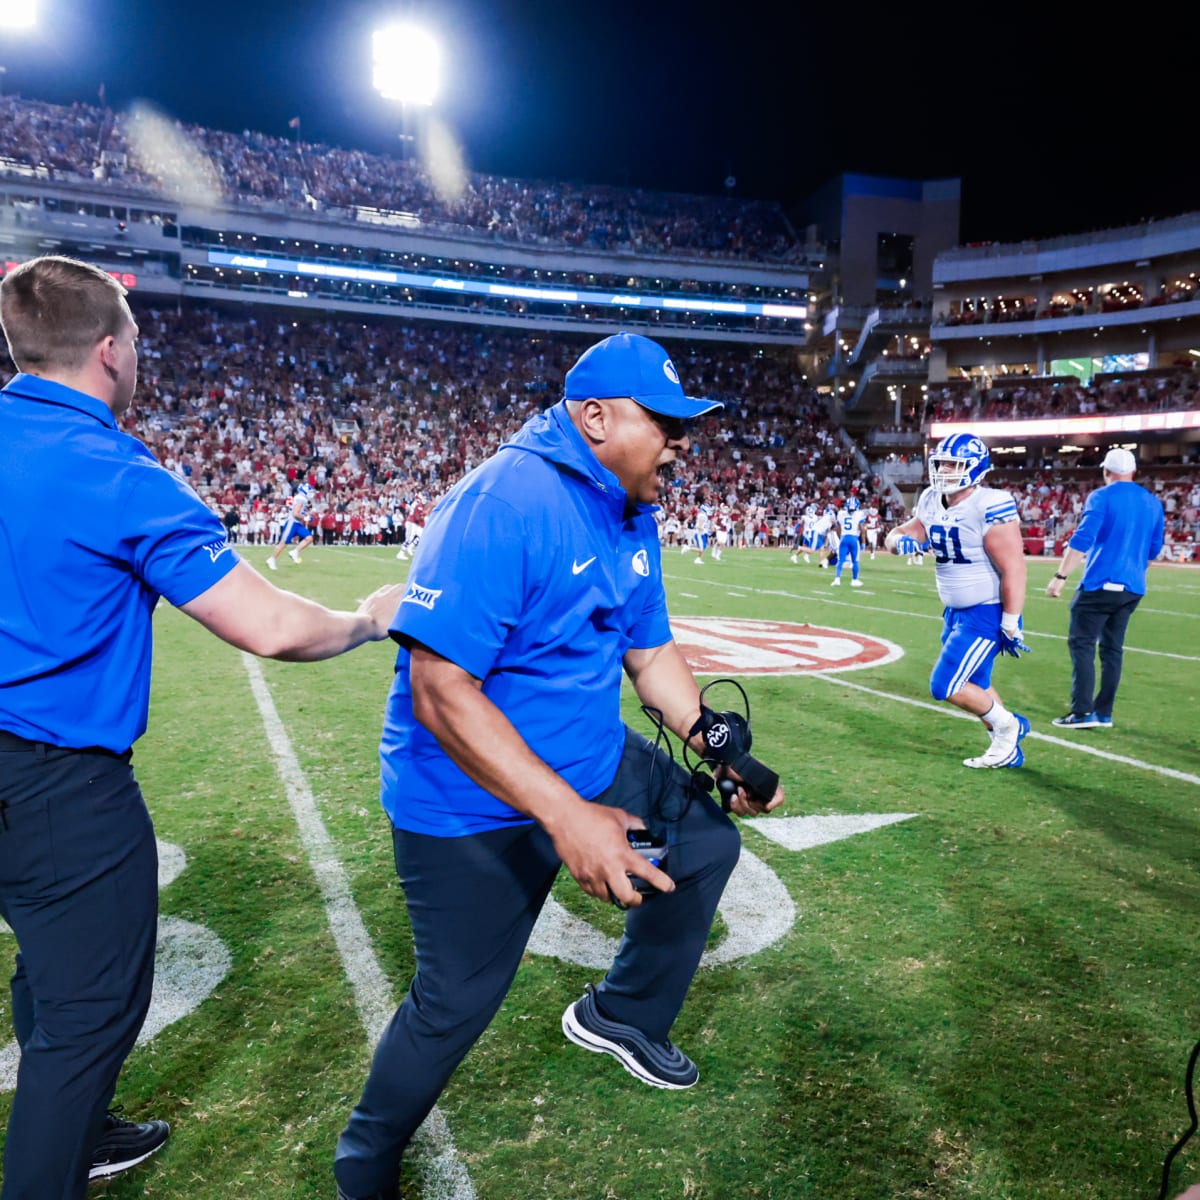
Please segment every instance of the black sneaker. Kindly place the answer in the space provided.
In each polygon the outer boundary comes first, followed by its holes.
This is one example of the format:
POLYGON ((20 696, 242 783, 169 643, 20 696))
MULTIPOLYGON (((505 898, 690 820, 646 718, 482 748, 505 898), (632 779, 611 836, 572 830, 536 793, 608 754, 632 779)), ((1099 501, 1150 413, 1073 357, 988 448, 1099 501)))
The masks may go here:
MULTIPOLYGON (((1083 729, 1088 728, 1096 728, 1104 722, 1094 713, 1080 714, 1072 712, 1052 720, 1052 725, 1058 727, 1083 729)), ((1111 717, 1107 723, 1111 726, 1111 717)))
POLYGON ((562 1029, 568 1039, 589 1050, 609 1054, 616 1058, 629 1073, 649 1085, 666 1089, 681 1090, 689 1088, 698 1081, 698 1070, 693 1062, 670 1042, 652 1042, 635 1027, 610 1020, 600 1013, 595 998, 595 989, 589 984, 584 996, 565 1010, 562 1019, 562 1029))
POLYGON ((344 1191, 339 1184, 336 1187, 336 1200, 399 1200, 399 1192, 394 1189, 389 1192, 376 1192, 366 1197, 354 1197, 344 1191))
POLYGON ((163 1146, 169 1137, 170 1127, 166 1122, 160 1120, 138 1123, 126 1120, 120 1115, 124 1110, 119 1106, 108 1111, 101 1136, 93 1151, 89 1179, 105 1178, 122 1172, 142 1162, 163 1146))

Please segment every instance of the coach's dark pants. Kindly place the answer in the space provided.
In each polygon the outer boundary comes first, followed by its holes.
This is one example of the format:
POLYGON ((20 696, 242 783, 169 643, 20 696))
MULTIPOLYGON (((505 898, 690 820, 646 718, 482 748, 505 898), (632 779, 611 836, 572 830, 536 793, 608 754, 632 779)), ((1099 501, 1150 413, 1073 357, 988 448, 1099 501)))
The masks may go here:
POLYGON ((22 1054, 4 1150, 3 1200, 83 1200, 93 1150, 121 1067, 134 1044, 150 1002, 157 924, 157 854, 151 823, 127 756, 63 750, 0 734, 0 912, 15 933, 19 950, 12 986, 13 1025, 22 1054))
MULTIPOLYGON (((339 1185, 350 1196, 368 1196, 394 1187, 402 1152, 461 1061, 495 1015, 509 989, 533 927, 561 864, 548 835, 536 824, 470 836, 443 839, 394 830, 395 857, 413 928, 418 970, 407 995, 380 1040, 363 1094, 338 1142, 335 1169, 339 1185)), ((638 734, 628 730, 624 754, 612 785, 594 800, 641 816, 650 829, 666 833, 674 893, 656 896, 629 912, 616 960, 597 990, 602 1010, 613 1019, 636 1026, 653 1040, 666 1040, 699 964, 720 896, 739 856, 740 837, 735 826, 705 794, 686 805, 689 775, 638 734)))
POLYGON ((1130 591, 1078 590, 1072 600, 1068 642, 1072 663, 1072 711, 1077 714, 1097 713, 1102 716, 1111 716, 1122 671, 1124 639, 1129 621, 1142 597, 1130 591), (1095 691, 1095 661, 1097 642, 1101 667, 1099 691, 1095 691))

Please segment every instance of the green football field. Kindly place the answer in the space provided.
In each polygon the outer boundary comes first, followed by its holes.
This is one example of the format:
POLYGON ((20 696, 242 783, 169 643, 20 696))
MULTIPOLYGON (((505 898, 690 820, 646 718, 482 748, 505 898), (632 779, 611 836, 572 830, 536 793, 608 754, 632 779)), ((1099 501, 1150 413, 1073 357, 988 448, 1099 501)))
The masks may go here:
MULTIPOLYGON (((930 700, 926 686, 941 627, 931 562, 864 561, 862 589, 830 587, 830 573, 773 551, 737 551, 719 563, 668 552, 664 565, 675 616, 708 619, 707 650, 725 657, 747 629, 751 660, 777 670, 779 655, 818 666, 851 643, 896 649, 859 669, 742 676, 753 707, 756 753, 780 771, 789 797, 783 813, 743 824, 744 855, 673 1039, 699 1064, 699 1086, 679 1094, 652 1089, 563 1039, 558 1020, 614 947, 621 914, 584 896, 565 873, 504 1007, 444 1093, 434 1127, 405 1160, 407 1200, 650 1200, 654 1198, 1132 1200, 1158 1196, 1163 1156, 1188 1125, 1183 1069, 1200 1032, 1200 571, 1158 567, 1131 626, 1113 729, 1069 732, 1049 724, 1069 707, 1068 603, 1043 596, 1053 562, 1031 562, 1026 624, 1032 655, 998 662, 994 681, 1008 704, 1032 719, 1023 770, 969 771, 960 762, 986 745, 981 726, 930 700), (802 626, 780 631, 731 619, 802 626)), ((365 1077, 371 1043, 414 970, 407 920, 377 793, 377 740, 394 657, 388 644, 370 645, 329 664, 291 665, 250 660, 160 604, 151 724, 134 757, 165 853, 156 1030, 130 1057, 117 1097, 131 1115, 169 1119, 173 1138, 152 1162, 91 1191, 110 1199, 331 1198, 333 1143, 365 1077)), ((285 559, 273 581, 342 608, 407 568, 386 551, 315 547, 296 568, 285 559)), ((1200 1139, 1177 1160, 1171 1195, 1200 1178, 1200 1139)), ((631 697, 626 719, 650 731, 631 697)))

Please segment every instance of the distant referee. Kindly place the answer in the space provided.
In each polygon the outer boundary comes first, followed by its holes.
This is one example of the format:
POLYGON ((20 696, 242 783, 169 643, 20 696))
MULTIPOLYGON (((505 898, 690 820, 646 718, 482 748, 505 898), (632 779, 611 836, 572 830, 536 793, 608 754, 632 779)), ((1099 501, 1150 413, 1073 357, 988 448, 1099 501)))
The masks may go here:
POLYGON ((1110 448, 1102 463, 1105 485, 1089 495, 1079 526, 1070 539, 1057 573, 1047 586, 1047 596, 1057 599, 1075 566, 1085 561, 1083 577, 1072 601, 1068 641, 1072 664, 1071 711, 1051 723, 1062 728, 1111 728, 1113 707, 1122 671, 1124 637, 1131 616, 1146 591, 1147 564, 1159 556, 1163 546, 1164 512, 1162 503, 1142 486, 1132 483, 1137 461, 1129 450, 1110 448), (1100 689, 1095 692, 1095 656, 1098 643, 1101 669, 1100 689))
POLYGON ((12 1019, 22 1058, 5 1140, 2 1200, 83 1200, 90 1179, 112 1175, 148 1157, 167 1140, 165 1121, 134 1123, 108 1111, 120 1068, 135 1043, 151 1000, 157 925, 157 855, 153 828, 131 765, 131 746, 147 728, 154 610, 161 594, 226 642, 260 655, 297 660, 325 659, 369 640, 383 640, 402 593, 400 586, 377 590, 355 613, 335 612, 272 586, 229 548, 225 528, 188 485, 160 466, 145 446, 116 427, 137 388, 137 327, 119 284, 96 266, 55 256, 34 259, 12 270, 0 284, 0 323, 18 373, 0 393, 0 913, 16 935, 18 950, 12 984, 12 1019))

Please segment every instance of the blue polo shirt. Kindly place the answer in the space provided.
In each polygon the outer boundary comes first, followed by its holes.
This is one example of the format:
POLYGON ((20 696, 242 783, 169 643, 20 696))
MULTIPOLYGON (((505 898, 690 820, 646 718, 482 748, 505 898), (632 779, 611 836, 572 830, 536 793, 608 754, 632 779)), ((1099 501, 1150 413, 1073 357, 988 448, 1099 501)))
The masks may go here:
POLYGON ((1125 590, 1140 595, 1145 595, 1147 566, 1158 556, 1163 547, 1164 511, 1162 503, 1143 487, 1131 481, 1120 480, 1097 489, 1086 502, 1080 524, 1068 543, 1069 547, 1086 555, 1085 566, 1079 587, 1083 591, 1100 591, 1105 584, 1118 585, 1125 590))
POLYGON ((142 443, 117 428, 112 412, 98 399, 57 383, 20 373, 0 393, 0 728, 28 739, 73 748, 100 747, 123 754, 145 730, 148 716, 152 647, 152 613, 161 594, 176 606, 190 602, 226 575, 238 562, 221 523, 189 486, 162 467, 142 443))
MULTIPOLYGON (((613 782, 625 738, 619 707, 624 655, 629 648, 650 649, 671 640, 653 507, 644 505, 626 514, 626 495, 615 475, 596 460, 560 404, 527 423, 514 440, 457 485, 436 507, 425 530, 391 629, 398 640, 420 642, 481 680, 483 693, 507 716, 530 748, 584 798, 593 798, 613 782)), ((441 837, 454 837, 530 822, 530 818, 479 787, 450 759, 413 714, 408 651, 402 646, 386 710, 381 747, 382 803, 396 828, 441 837)))

